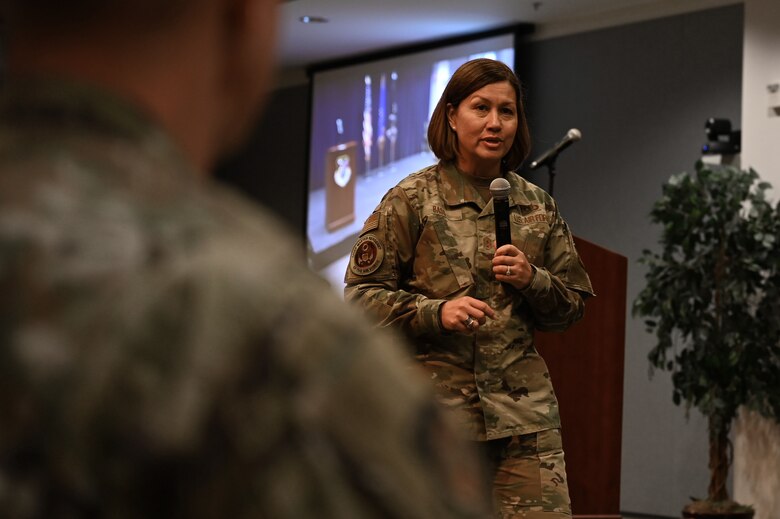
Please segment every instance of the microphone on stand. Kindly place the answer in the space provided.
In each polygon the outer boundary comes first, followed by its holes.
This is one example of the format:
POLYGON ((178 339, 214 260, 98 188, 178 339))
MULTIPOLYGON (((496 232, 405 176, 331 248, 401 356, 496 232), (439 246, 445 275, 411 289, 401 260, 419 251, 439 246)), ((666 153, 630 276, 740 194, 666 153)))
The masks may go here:
POLYGON ((560 153, 574 142, 580 140, 582 136, 580 131, 575 128, 571 128, 564 137, 564 138, 544 153, 530 164, 529 168, 533 170, 543 165, 550 163, 555 160, 560 153))
POLYGON ((496 239, 496 247, 511 243, 511 234, 509 220, 509 202, 510 184, 506 179, 499 177, 492 181, 489 188, 492 196, 494 208, 496 239))

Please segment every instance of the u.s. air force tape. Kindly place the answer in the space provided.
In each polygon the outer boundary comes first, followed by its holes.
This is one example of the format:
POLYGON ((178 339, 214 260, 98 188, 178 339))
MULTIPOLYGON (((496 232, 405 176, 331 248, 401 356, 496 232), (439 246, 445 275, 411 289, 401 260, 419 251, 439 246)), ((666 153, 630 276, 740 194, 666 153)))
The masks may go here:
POLYGON ((353 273, 361 276, 370 274, 376 271, 380 266, 384 258, 384 248, 382 243, 373 235, 369 234, 361 237, 353 247, 350 264, 350 268, 353 273))

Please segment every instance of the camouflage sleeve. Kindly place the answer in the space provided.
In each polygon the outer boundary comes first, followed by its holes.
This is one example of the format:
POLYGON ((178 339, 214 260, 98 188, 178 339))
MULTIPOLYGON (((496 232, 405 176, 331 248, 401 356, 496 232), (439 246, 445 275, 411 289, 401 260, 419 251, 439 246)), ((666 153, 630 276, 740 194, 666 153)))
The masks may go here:
POLYGON ((556 207, 554 220, 549 239, 545 247, 545 261, 543 265, 535 265, 531 284, 521 291, 532 309, 536 329, 543 331, 563 331, 581 318, 584 312, 584 298, 594 295, 588 275, 578 254, 569 228, 558 212, 556 207))
POLYGON ((392 327, 400 330, 410 339, 431 335, 438 335, 444 332, 440 325, 439 308, 446 300, 429 298, 403 289, 403 284, 410 274, 414 257, 414 249, 420 230, 421 223, 414 205, 401 188, 397 187, 389 191, 375 211, 366 221, 352 252, 345 276, 345 300, 361 305, 381 327, 392 327))

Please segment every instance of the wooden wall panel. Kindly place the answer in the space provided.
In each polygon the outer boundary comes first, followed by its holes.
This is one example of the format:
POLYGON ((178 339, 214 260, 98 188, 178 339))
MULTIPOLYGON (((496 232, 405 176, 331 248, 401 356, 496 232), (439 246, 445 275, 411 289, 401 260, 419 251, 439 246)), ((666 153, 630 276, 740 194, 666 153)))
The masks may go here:
POLYGON ((576 237, 576 246, 589 274, 597 297, 587 299, 585 314, 582 320, 563 333, 537 333, 537 344, 548 365, 559 401, 563 431, 563 441, 574 517, 619 518, 624 347, 625 337, 627 258, 576 237))

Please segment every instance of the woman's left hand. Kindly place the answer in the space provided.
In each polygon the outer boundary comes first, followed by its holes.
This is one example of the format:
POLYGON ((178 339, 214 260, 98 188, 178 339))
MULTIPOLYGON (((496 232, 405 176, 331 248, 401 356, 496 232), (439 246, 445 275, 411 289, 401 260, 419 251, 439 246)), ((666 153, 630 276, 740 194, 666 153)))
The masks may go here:
POLYGON ((498 281, 508 283, 518 289, 524 289, 530 284, 534 274, 533 269, 525 254, 512 244, 506 244, 497 249, 492 262, 494 275, 498 281))

